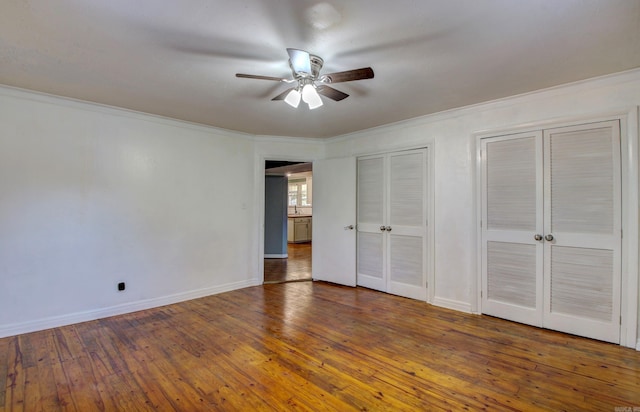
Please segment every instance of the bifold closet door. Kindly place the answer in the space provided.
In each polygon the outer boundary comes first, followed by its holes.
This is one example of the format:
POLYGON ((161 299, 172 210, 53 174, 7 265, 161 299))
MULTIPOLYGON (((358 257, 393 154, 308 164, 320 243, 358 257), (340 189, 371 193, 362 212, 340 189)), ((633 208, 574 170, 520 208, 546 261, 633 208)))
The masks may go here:
POLYGON ((426 226, 426 178, 427 162, 426 149, 421 150, 393 153, 389 155, 389 179, 387 232, 388 252, 388 274, 387 291, 394 294, 421 300, 426 300, 426 226))
POLYGON ((545 271, 545 292, 544 323, 545 327, 611 342, 618 343, 620 334, 621 230, 621 186, 619 121, 610 121, 544 131, 545 165, 545 271))
POLYGON ((427 236, 427 149, 421 149, 358 158, 357 225, 357 279, 358 285, 411 298, 426 300, 427 236))
POLYGON ((507 319, 611 342, 618 343, 620 334, 621 224, 620 124, 617 120, 483 139, 481 144, 482 172, 482 312, 507 319))
POLYGON ((482 252, 483 256, 482 275, 482 313, 537 326, 542 326, 543 285, 543 246, 540 241, 543 227, 542 213, 543 209, 542 132, 532 132, 482 139, 482 252))

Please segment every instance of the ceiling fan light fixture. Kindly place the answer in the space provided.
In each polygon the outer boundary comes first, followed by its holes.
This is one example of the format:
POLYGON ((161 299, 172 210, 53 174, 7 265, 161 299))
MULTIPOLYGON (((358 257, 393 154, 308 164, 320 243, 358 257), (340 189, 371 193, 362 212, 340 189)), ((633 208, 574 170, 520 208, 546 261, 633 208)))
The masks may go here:
POLYGON ((296 89, 294 89, 289 92, 284 100, 286 103, 295 108, 297 108, 299 104, 301 99, 301 95, 299 91, 296 89))
POLYGON ((322 99, 318 93, 313 85, 308 83, 303 87, 302 92, 302 100, 308 104, 310 110, 314 109, 323 105, 322 99))
POLYGON ((289 105, 295 108, 299 107, 300 99, 308 104, 310 110, 323 106, 323 100, 320 95, 335 101, 341 101, 348 97, 349 95, 331 87, 327 84, 355 81, 374 78, 374 73, 371 67, 367 67, 320 75, 324 60, 318 56, 300 49, 286 48, 289 55, 289 64, 292 74, 291 79, 269 76, 237 73, 235 77, 283 82, 289 84, 296 84, 271 99, 273 101, 284 101, 289 105))

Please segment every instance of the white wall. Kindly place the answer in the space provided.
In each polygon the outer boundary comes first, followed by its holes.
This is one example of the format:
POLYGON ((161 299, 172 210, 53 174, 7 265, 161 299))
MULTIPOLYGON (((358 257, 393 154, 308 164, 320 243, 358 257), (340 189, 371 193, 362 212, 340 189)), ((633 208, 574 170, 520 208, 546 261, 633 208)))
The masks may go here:
MULTIPOLYGON (((475 194, 476 152, 474 134, 482 131, 499 130, 557 120, 582 119, 614 113, 627 112, 640 104, 640 71, 636 70, 602 78, 573 84, 492 102, 449 111, 335 138, 329 141, 326 148, 326 157, 354 156, 420 146, 431 145, 435 151, 435 293, 434 303, 474 311, 477 307, 476 203, 475 194)), ((628 252, 637 275, 637 238, 629 244, 636 246, 628 252)), ((633 317, 640 319, 637 305, 627 310, 635 312, 633 317)), ((634 153, 629 154, 634 160, 637 169, 637 145, 634 153)), ((637 188, 626 191, 632 196, 638 196, 637 188)), ((637 292, 637 278, 631 282, 637 292)), ((637 233, 637 216, 630 220, 636 222, 635 233, 637 233)), ((631 172, 638 181, 637 170, 631 172)), ((637 124, 630 126, 637 131, 637 124)))
POLYGON ((260 283, 257 253, 253 253, 258 232, 254 205, 255 193, 255 151, 253 137, 146 115, 7 88, 0 88, 0 336, 8 335, 125 312, 260 283), (126 281, 126 291, 118 292, 116 286, 119 281, 126 281))

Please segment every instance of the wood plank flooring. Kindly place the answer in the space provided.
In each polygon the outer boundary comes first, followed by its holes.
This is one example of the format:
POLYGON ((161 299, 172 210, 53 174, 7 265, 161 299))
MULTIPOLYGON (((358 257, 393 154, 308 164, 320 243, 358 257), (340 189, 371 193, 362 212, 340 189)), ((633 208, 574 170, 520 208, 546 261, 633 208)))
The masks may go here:
POLYGON ((111 318, 0 339, 0 411, 125 411, 150 410, 177 411, 246 410, 346 411, 353 410, 521 410, 614 411, 616 407, 640 407, 640 353, 627 348, 483 316, 470 315, 430 306, 425 303, 360 288, 342 287, 319 282, 297 282, 259 286, 111 318))
POLYGON ((312 242, 306 243, 288 243, 288 258, 284 259, 264 259, 264 283, 276 283, 296 281, 311 280, 312 276, 311 270, 312 246, 312 242))

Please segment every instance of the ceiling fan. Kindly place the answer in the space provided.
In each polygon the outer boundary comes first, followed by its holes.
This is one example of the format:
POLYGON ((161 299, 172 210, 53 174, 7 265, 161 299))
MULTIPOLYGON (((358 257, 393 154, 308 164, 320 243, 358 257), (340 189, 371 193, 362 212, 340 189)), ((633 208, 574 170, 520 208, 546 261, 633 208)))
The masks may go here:
POLYGON ((329 84, 374 78, 374 73, 371 67, 357 69, 321 75, 319 74, 324 62, 320 57, 299 49, 287 48, 289 56, 289 64, 292 71, 293 79, 289 79, 267 76, 236 73, 236 77, 266 80, 296 84, 271 100, 275 101, 282 100, 293 107, 298 107, 301 99, 308 104, 309 109, 314 109, 323 105, 320 95, 324 96, 336 101, 344 100, 349 95, 327 85, 329 84))

